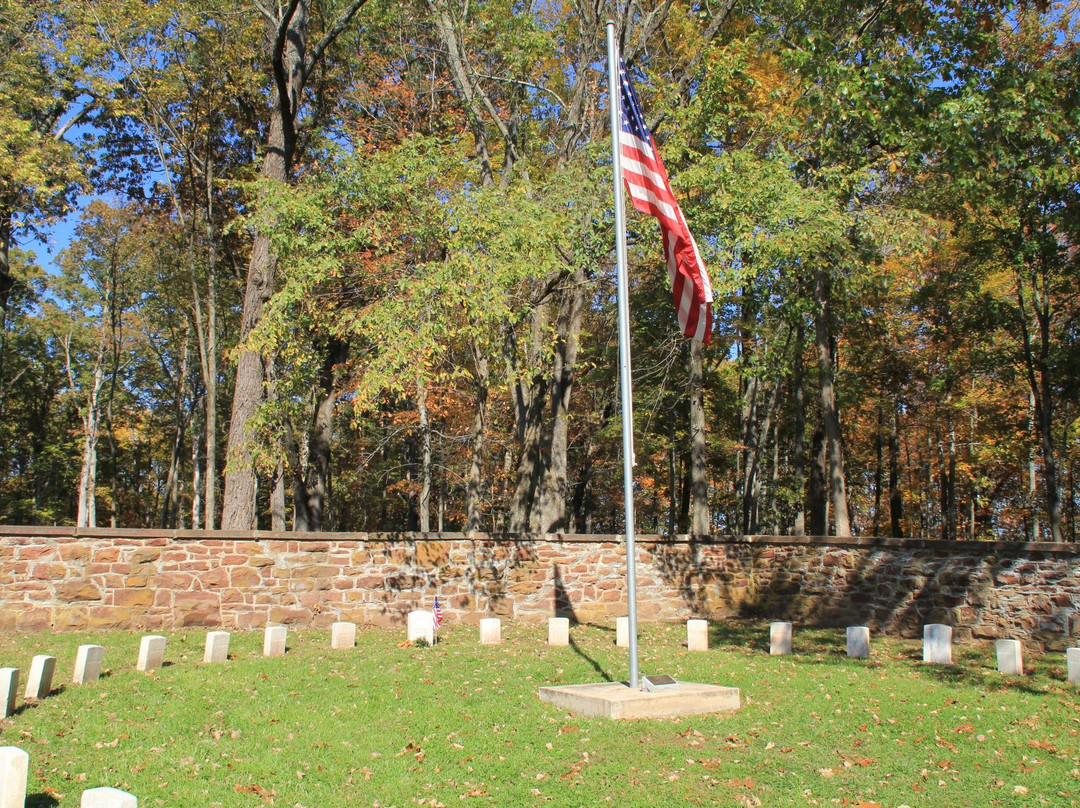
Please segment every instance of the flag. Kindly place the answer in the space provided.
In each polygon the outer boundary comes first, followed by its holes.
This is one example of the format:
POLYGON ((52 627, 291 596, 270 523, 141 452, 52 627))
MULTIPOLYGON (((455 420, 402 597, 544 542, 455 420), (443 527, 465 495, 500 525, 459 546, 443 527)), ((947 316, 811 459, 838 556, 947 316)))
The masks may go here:
POLYGON ((443 613, 438 601, 437 597, 435 597, 432 613, 434 630, 438 631, 443 620, 443 613))
POLYGON ((635 92, 627 74, 625 63, 619 58, 619 78, 621 101, 621 122, 620 145, 623 178, 634 207, 639 211, 656 217, 660 226, 665 256, 680 328, 684 335, 706 344, 710 341, 712 289, 708 273, 670 186, 667 173, 645 121, 635 92))

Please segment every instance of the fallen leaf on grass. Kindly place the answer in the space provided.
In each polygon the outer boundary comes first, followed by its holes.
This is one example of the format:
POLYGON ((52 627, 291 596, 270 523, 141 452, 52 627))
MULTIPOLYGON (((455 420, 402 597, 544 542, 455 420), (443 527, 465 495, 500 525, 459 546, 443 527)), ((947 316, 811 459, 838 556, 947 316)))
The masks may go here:
POLYGON ((1028 747, 1035 749, 1040 749, 1045 750, 1052 754, 1056 753, 1059 750, 1052 744, 1050 742, 1037 740, 1029 740, 1027 743, 1028 747))
POLYGON ((732 787, 740 787, 752 789, 755 787, 755 781, 749 777, 739 779, 734 779, 727 781, 727 786, 732 787))
POLYGON ((276 791, 267 789, 258 784, 241 785, 237 783, 234 789, 237 793, 251 793, 263 798, 273 797, 276 796, 276 791))

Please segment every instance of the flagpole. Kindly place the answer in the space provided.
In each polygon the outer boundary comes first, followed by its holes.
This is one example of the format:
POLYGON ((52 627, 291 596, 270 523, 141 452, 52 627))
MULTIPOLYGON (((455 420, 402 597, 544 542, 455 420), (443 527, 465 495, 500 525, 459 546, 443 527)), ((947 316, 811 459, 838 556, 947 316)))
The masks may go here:
POLYGON ((606 25, 613 166, 616 239, 618 318, 619 330, 620 386, 622 420, 624 492, 629 636, 629 684, 631 688, 638 688, 635 525, 634 518, 633 479, 634 454, 633 441, 633 417, 630 348, 630 339, 624 191, 619 137, 622 127, 620 109, 621 96, 618 79, 619 63, 615 34, 615 23, 609 20, 606 25))

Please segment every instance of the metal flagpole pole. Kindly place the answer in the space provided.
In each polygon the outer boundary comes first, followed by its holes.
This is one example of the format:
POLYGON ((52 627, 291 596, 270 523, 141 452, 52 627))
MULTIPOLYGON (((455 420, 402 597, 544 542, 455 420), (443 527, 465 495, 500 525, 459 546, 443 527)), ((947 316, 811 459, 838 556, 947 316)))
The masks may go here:
POLYGON ((624 191, 619 137, 622 129, 620 106, 619 63, 615 34, 615 23, 609 20, 606 25, 613 164, 616 237, 618 317, 623 450, 624 489, 630 667, 629 672, 629 684, 632 689, 638 686, 635 532, 633 489, 634 450, 633 445, 633 422, 627 265, 624 191))

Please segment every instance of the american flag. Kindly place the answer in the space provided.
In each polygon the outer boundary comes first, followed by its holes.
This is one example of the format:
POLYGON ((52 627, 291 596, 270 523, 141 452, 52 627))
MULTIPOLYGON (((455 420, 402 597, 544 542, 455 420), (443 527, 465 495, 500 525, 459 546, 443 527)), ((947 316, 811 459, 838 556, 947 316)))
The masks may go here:
POLYGON ((432 613, 434 630, 438 631, 443 620, 443 613, 438 601, 437 597, 435 597, 432 613))
POLYGON ((635 92, 627 74, 625 62, 619 59, 619 80, 621 92, 621 127, 620 139, 623 177, 633 204, 638 211, 655 216, 660 224, 664 251, 680 327, 684 335, 706 344, 710 342, 712 289, 708 273, 670 186, 667 173, 645 121, 635 92))

